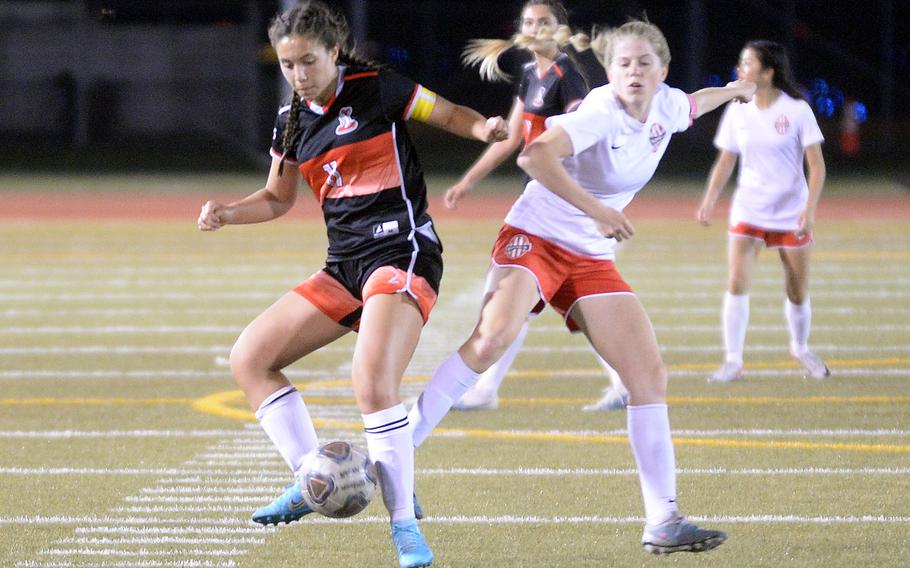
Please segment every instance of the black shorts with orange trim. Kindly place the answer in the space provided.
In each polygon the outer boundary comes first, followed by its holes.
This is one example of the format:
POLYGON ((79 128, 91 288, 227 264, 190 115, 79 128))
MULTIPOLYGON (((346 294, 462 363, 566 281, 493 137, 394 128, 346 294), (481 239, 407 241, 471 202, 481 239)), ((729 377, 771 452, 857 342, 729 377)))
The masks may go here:
POLYGON ((420 310, 425 324, 436 301, 443 270, 441 247, 429 239, 417 234, 420 251, 415 254, 412 248, 392 247, 375 256, 327 263, 325 267, 294 288, 295 292, 301 295, 334 321, 353 330, 358 330, 364 302, 373 295, 383 294, 406 293, 414 299, 420 310))

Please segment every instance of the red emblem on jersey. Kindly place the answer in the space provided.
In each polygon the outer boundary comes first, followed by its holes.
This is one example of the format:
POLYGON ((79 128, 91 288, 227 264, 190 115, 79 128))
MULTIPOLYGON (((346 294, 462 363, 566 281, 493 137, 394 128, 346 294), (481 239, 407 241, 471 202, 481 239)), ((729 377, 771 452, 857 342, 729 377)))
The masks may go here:
POLYGON ((789 131, 790 123, 786 115, 781 115, 774 121, 774 126, 777 133, 781 135, 784 135, 789 131))
POLYGON ((662 125, 658 123, 654 123, 651 128, 649 137, 650 143, 652 146, 652 152, 657 152, 658 149, 661 143, 666 136, 666 130, 662 125))
POLYGON ((354 131, 358 126, 358 121, 352 117, 352 107, 347 106, 340 109, 338 118, 339 124, 335 130, 335 135, 343 135, 354 131))
POLYGON ((536 97, 532 100, 532 105, 537 107, 541 107, 545 104, 543 98, 546 92, 546 86, 541 86, 538 91, 536 97))
POLYGON ((532 247, 530 240, 526 235, 520 234, 512 237, 504 249, 505 254, 508 258, 515 259, 519 258, 531 251, 532 247))

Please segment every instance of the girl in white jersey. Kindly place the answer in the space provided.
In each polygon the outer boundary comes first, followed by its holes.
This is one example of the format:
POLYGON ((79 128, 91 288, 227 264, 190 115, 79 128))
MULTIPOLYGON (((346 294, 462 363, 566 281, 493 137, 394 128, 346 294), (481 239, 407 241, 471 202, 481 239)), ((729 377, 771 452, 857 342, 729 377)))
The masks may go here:
POLYGON ((809 255, 816 210, 825 179, 825 165, 821 149, 823 137, 810 106, 794 86, 786 53, 783 47, 775 42, 761 40, 747 43, 741 53, 737 70, 738 78, 757 83, 755 99, 744 105, 730 105, 724 113, 714 141, 720 151, 710 174, 706 191, 696 215, 699 222, 708 226, 717 199, 730 177, 739 156, 740 164, 737 187, 731 208, 728 253, 728 288, 724 298, 722 313, 725 363, 707 379, 712 382, 730 382, 742 379, 744 342, 749 316, 749 292, 751 271, 763 247, 777 248, 785 271, 786 295, 784 310, 790 333, 790 352, 813 379, 823 379, 831 375, 828 366, 808 348, 811 317, 811 308, 808 293, 809 255), (804 160, 808 167, 808 184, 803 167, 804 160))
POLYGON ((690 95, 663 84, 671 57, 664 36, 655 25, 633 20, 608 33, 603 57, 611 84, 592 90, 575 112, 548 118, 548 129, 523 151, 517 163, 533 178, 508 215, 493 252, 492 285, 484 300, 480 320, 469 339, 437 369, 409 416, 416 440, 426 437, 437 422, 426 418, 438 415, 438 409, 427 406, 455 399, 510 346, 529 313, 542 298, 565 316, 569 329, 582 331, 594 347, 622 376, 631 396, 627 414, 629 438, 638 467, 647 522, 641 542, 647 552, 703 551, 720 545, 726 537, 722 532, 698 528, 679 515, 676 502, 676 469, 666 401, 667 375, 652 326, 639 301, 613 265, 615 243, 633 236, 633 226, 621 211, 652 176, 674 132, 684 131, 695 118, 735 98, 750 99, 755 90, 754 83, 739 80, 721 88, 706 88, 690 95))
MULTIPOLYGON (((575 110, 589 90, 589 82, 567 52, 570 45, 578 52, 582 35, 570 36, 567 10, 559 0, 528 0, 522 8, 519 23, 520 32, 508 40, 472 40, 464 54, 465 63, 479 63, 482 77, 488 80, 502 80, 510 78, 498 68, 498 59, 504 52, 517 46, 526 49, 534 57, 523 68, 513 105, 509 115, 509 138, 490 145, 459 181, 446 191, 445 200, 447 207, 454 209, 459 201, 496 168, 513 155, 522 144, 529 145, 543 130, 546 117, 575 110)), ((458 410, 497 409, 499 404, 498 391, 505 376, 522 346, 528 329, 527 321, 501 358, 484 372, 475 384, 451 407, 458 410)), ((598 361, 607 373, 611 384, 597 403, 584 407, 593 410, 623 409, 628 401, 628 393, 616 372, 598 355, 598 361)))

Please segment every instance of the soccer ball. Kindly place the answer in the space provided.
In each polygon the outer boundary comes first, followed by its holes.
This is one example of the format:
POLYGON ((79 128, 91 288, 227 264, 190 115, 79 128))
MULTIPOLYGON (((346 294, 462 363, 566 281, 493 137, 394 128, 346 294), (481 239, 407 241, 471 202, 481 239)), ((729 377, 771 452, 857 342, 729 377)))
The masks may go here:
POLYGON ((323 445, 308 453, 302 461, 297 474, 304 500, 312 510, 328 517, 341 518, 353 516, 366 508, 375 495, 377 480, 376 468, 365 450, 343 441, 334 441, 323 445))

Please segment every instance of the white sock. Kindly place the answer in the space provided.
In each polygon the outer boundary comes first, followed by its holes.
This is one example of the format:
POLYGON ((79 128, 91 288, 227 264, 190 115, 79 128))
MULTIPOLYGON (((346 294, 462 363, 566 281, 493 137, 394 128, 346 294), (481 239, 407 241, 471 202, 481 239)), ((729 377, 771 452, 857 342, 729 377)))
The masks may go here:
POLYGON ((722 317, 723 327, 723 336, 726 355, 725 361, 742 365, 745 337, 749 319, 749 310, 750 298, 748 294, 736 295, 726 292, 724 297, 722 317))
POLYGON ((652 525, 659 524, 675 516, 678 511, 676 500, 676 470, 674 449, 671 437, 667 404, 648 404, 628 407, 627 419, 630 444, 637 463, 647 523, 652 525))
POLYGON ((613 389, 623 395, 627 395, 629 394, 618 373, 613 367, 595 351, 593 351, 596 358, 604 370, 607 374, 613 389))
POLYGON ((808 351, 808 341, 810 333, 811 323, 811 308, 810 299, 806 298, 802 304, 794 304, 788 299, 785 300, 784 310, 790 333, 790 350, 799 355, 808 351))
POLYGON ((362 414, 369 454, 377 469, 381 487, 382 498, 393 522, 415 518, 413 501, 414 483, 414 449, 407 411, 403 404, 400 403, 392 407, 370 414, 362 414))
POLYGON ((477 380, 479 375, 465 364, 459 353, 455 352, 442 363, 433 374, 428 384, 410 411, 409 418, 413 432, 413 447, 419 447, 435 426, 439 423, 455 402, 463 396, 477 380))
POLYGON ((480 376, 473 388, 476 390, 481 390, 492 393, 497 393, 505 375, 511 367, 513 362, 523 345, 529 326, 529 322, 525 321, 516 338, 513 342, 507 349, 500 359, 484 372, 480 376))
POLYGON ((296 472, 303 457, 318 446, 318 439, 311 418, 300 394, 294 386, 286 386, 271 395, 263 401, 255 414, 263 429, 274 444, 291 469, 296 472))

